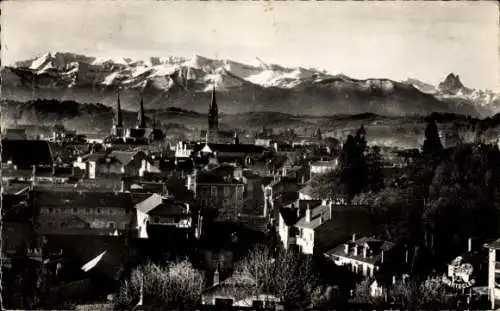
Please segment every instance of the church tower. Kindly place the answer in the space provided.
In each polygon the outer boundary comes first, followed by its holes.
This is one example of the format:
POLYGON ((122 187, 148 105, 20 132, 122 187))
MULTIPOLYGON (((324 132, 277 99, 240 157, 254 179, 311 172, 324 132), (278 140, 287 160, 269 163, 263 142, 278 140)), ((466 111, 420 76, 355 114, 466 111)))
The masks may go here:
POLYGON ((216 101, 215 84, 214 85, 212 90, 212 94, 208 115, 208 121, 207 142, 212 143, 216 142, 218 133, 218 109, 216 101))
POLYGON ((217 131, 218 129, 218 109, 216 101, 215 84, 212 91, 212 95, 210 104, 209 109, 208 120, 209 130, 212 131, 217 131))
POLYGON ((144 107, 143 98, 141 94, 140 107, 139 112, 138 112, 136 128, 141 129, 145 128, 146 126, 145 122, 144 107))
POLYGON ((122 114, 120 100, 120 94, 118 89, 117 96, 117 101, 114 119, 113 122, 112 132, 111 134, 115 136, 119 137, 123 136, 123 127, 122 114))

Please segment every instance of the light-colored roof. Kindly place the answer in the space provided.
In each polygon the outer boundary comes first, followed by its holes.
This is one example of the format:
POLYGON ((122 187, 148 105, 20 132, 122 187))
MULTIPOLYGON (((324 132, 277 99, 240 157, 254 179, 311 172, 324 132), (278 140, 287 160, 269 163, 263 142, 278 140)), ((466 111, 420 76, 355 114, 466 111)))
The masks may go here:
POLYGON ((381 240, 373 237, 361 237, 353 242, 349 240, 347 243, 349 248, 347 255, 345 252, 345 243, 338 246, 325 253, 330 256, 333 255, 348 258, 354 259, 359 261, 371 263, 375 263, 381 260, 381 251, 388 251, 394 248, 396 246, 393 242, 381 240), (362 249, 363 247, 366 247, 373 252, 364 258, 362 249), (356 256, 352 250, 355 247, 359 247, 356 256))
POLYGON ((325 222, 329 220, 329 214, 328 216, 329 206, 323 205, 319 201, 319 205, 314 206, 314 204, 317 204, 317 201, 311 201, 311 206, 309 207, 311 212, 311 218, 309 222, 306 221, 306 216, 300 218, 295 226, 301 228, 312 228, 312 229, 316 228, 325 222))
POLYGON ((135 208, 140 211, 144 213, 148 213, 163 203, 163 198, 161 195, 154 193, 146 199, 136 204, 135 203, 135 208))

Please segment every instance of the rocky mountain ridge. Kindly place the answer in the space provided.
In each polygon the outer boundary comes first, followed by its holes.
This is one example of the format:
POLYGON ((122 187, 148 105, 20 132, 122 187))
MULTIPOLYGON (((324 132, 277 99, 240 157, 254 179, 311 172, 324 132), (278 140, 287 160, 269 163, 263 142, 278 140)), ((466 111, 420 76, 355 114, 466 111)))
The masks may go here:
POLYGON ((426 115, 432 112, 442 112, 457 113, 475 116, 485 116, 496 112, 489 103, 499 99, 494 93, 459 93, 464 87, 454 81, 455 75, 447 77, 443 85, 433 89, 429 84, 422 90, 423 83, 416 83, 416 79, 400 82, 387 79, 373 79, 357 80, 342 74, 332 74, 313 68, 290 68, 266 63, 257 58, 255 63, 247 64, 230 60, 212 59, 196 55, 192 57, 154 57, 144 60, 134 60, 127 58, 103 58, 67 53, 47 53, 34 59, 18 62, 14 65, 2 68, 2 92, 5 98, 20 101, 26 101, 38 98, 45 99, 74 100, 80 102, 100 102, 108 106, 114 106, 117 89, 121 90, 122 104, 126 109, 137 110, 139 98, 143 97, 147 108, 161 110, 171 107, 177 107, 202 113, 206 112, 211 90, 215 83, 220 111, 227 113, 235 113, 256 111, 283 112, 294 114, 327 115, 370 113, 392 116, 426 115))

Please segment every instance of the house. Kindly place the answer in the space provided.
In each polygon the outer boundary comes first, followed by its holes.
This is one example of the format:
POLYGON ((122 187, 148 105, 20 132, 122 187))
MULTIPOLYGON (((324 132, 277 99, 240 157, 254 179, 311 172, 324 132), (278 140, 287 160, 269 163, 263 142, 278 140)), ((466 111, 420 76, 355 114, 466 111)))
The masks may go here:
POLYGON ((372 226, 370 216, 365 206, 355 205, 338 205, 331 201, 324 201, 320 204, 315 206, 315 201, 306 201, 304 214, 301 214, 294 227, 297 228, 296 244, 300 251, 305 254, 321 254, 333 245, 340 243, 354 232, 369 233, 372 226))
POLYGON ((85 172, 85 176, 90 179, 94 179, 99 177, 103 177, 113 175, 138 176, 144 175, 144 172, 159 172, 158 168, 154 167, 143 151, 112 151, 110 152, 106 152, 92 153, 85 156, 78 157, 76 161, 73 163, 73 167, 76 167, 85 172))
POLYGON ((136 215, 133 212, 133 202, 130 194, 121 192, 66 191, 36 190, 31 193, 32 194, 34 207, 38 216, 37 220, 38 226, 38 233, 44 235, 117 235, 128 234, 132 224, 136 215))
POLYGON ((137 213, 137 230, 140 238, 148 238, 148 226, 155 226, 168 227, 182 229, 190 229, 192 226, 192 218, 188 204, 174 201, 174 200, 166 198, 158 194, 152 194, 145 199, 134 205, 137 213))
POLYGON ((195 177, 195 198, 202 210, 215 212, 217 220, 237 220, 243 211, 244 193, 244 185, 241 174, 241 170, 231 165, 225 164, 221 165, 217 165, 213 168, 198 172, 195 177))
POLYGON ((334 171, 338 166, 338 159, 334 159, 336 160, 328 161, 318 161, 312 162, 309 164, 310 170, 310 178, 312 178, 317 175, 326 173, 334 171))
POLYGON ((200 144, 200 145, 195 146, 193 153, 199 157, 204 157, 213 156, 218 159, 219 162, 236 163, 244 166, 246 165, 250 165, 267 150, 263 147, 250 144, 200 144))
POLYGON ((340 266, 347 266, 353 273, 367 277, 372 277, 380 270, 383 265, 387 264, 388 258, 395 247, 394 243, 377 239, 373 237, 362 237, 356 240, 356 236, 354 233, 352 239, 326 252, 325 256, 331 259, 336 264, 340 266))
POLYGON ((248 170, 243 170, 242 179, 244 186, 244 197, 243 214, 248 215, 260 215, 265 216, 264 203, 264 198, 262 186, 262 178, 257 174, 252 171, 248 170))
POLYGON ((6 128, 5 131, 2 136, 2 139, 7 140, 27 140, 28 138, 27 139, 26 129, 16 128, 6 128))
POLYGON ((286 177, 279 177, 276 176, 272 177, 263 179, 262 188, 263 186, 264 200, 264 206, 265 214, 271 216, 271 218, 278 219, 278 210, 282 207, 294 202, 298 199, 298 193, 299 187, 294 179, 286 177))
POLYGON ((202 294, 201 304, 207 306, 213 306, 219 309, 229 309, 233 308, 241 310, 249 309, 250 310, 284 310, 283 305, 278 297, 270 294, 258 293, 255 287, 255 280, 248 276, 232 276, 219 283, 217 272, 214 278, 213 285, 206 289, 202 294))
POLYGON ((296 165, 289 168, 285 167, 282 168, 282 174, 289 179, 293 179, 296 184, 301 185, 305 184, 309 179, 310 172, 309 171, 309 167, 300 165, 296 165))
POLYGON ((258 138, 258 136, 255 140, 254 144, 260 146, 262 146, 266 148, 270 148, 272 144, 272 140, 269 138, 258 138))
POLYGON ((193 151, 193 146, 181 141, 179 141, 175 147, 175 158, 178 159, 185 159, 190 158, 193 151))
POLYGON ((484 246, 488 249, 488 292, 489 300, 491 304, 491 307, 493 310, 500 300, 500 261, 496 258, 500 258, 500 239, 498 239, 493 242, 488 243, 484 246))

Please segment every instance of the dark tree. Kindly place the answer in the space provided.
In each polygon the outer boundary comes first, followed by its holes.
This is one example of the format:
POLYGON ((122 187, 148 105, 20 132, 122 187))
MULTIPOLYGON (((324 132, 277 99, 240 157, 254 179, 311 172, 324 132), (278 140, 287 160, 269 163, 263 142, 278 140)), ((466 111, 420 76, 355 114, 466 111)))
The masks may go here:
POLYGON ((346 188, 348 197, 351 198, 365 188, 367 183, 367 167, 363 152, 366 145, 366 142, 361 130, 365 130, 361 128, 355 138, 351 135, 348 136, 343 147, 340 158, 340 178, 341 182, 346 188))
POLYGON ((375 146, 371 150, 366 157, 367 169, 368 177, 367 175, 368 182, 367 186, 369 191, 376 192, 380 190, 384 187, 384 177, 382 171, 382 167, 380 151, 380 147, 375 146))
POLYGON ((438 128, 434 120, 431 120, 428 124, 425 131, 425 139, 423 145, 423 151, 424 155, 428 155, 434 157, 440 154, 443 150, 443 146, 440 139, 438 128))
POLYGON ((362 126, 357 130, 355 138, 354 137, 357 146, 359 150, 362 154, 366 151, 367 144, 366 139, 366 130, 364 129, 364 125, 360 125, 362 126))

